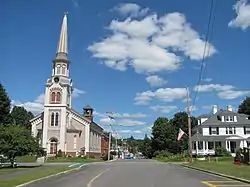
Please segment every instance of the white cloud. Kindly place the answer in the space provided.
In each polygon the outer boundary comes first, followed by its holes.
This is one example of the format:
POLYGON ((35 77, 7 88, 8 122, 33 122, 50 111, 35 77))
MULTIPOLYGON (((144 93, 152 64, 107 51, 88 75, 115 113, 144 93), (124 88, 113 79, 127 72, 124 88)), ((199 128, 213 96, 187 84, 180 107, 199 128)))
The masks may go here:
POLYGON ((124 3, 120 4, 113 8, 113 10, 118 12, 119 13, 124 16, 134 17, 138 17, 145 16, 149 11, 149 9, 147 8, 142 8, 138 5, 133 3, 124 3))
POLYGON ((71 0, 72 3, 74 7, 78 8, 79 6, 80 8, 79 1, 80 0, 71 0))
POLYGON ((157 99, 161 101, 170 102, 171 102, 175 100, 183 99, 185 98, 187 93, 186 88, 160 88, 155 91, 146 91, 141 93, 137 93, 135 99, 135 104, 140 105, 148 104, 152 99, 157 99))
POLYGON ((177 106, 163 106, 158 105, 154 106, 151 106, 150 108, 155 111, 163 113, 168 113, 172 112, 178 108, 177 106))
MULTIPOLYGON (((205 42, 197 32, 191 26, 187 21, 184 14, 176 12, 167 14, 159 18, 156 14, 149 15, 139 20, 135 20, 131 18, 128 18, 123 21, 112 20, 108 28, 112 33, 112 35, 105 38, 100 42, 96 42, 89 46, 88 50, 92 52, 94 57, 100 59, 107 66, 124 72, 128 67, 133 67, 137 73, 151 73, 163 71, 173 71, 180 68, 182 61, 182 57, 176 54, 178 51, 183 52, 183 54, 193 60, 199 60, 203 57, 205 42)), ((213 55, 217 50, 210 44, 210 54, 206 53, 206 57, 213 55)))
POLYGON ((167 83, 167 81, 160 77, 156 75, 151 75, 153 76, 148 76, 146 79, 146 80, 151 86, 156 87, 161 86, 167 83))
POLYGON ((212 80, 212 78, 204 78, 203 81, 207 82, 211 82, 212 80))
POLYGON ((75 88, 74 89, 72 96, 73 97, 75 98, 81 96, 79 95, 85 94, 85 91, 75 88))
POLYGON ((250 94, 250 92, 249 90, 243 91, 245 90, 237 90, 234 86, 230 85, 214 84, 210 84, 206 85, 200 85, 195 87, 194 90, 196 91, 198 90, 200 92, 212 92, 212 91, 216 92, 219 98, 224 99, 229 99, 227 100, 233 99, 250 94))
POLYGON ((12 106, 21 106, 25 108, 26 110, 31 112, 36 115, 36 114, 40 114, 38 113, 42 112, 44 105, 44 98, 45 100, 44 94, 42 94, 38 96, 35 100, 31 102, 27 102, 23 103, 17 100, 12 100, 12 106))
POLYGON ((129 119, 120 119, 122 120, 117 120, 117 124, 123 126, 136 126, 145 125, 146 123, 141 121, 129 119))
POLYGON ((116 118, 145 118, 149 116, 147 114, 139 113, 141 112, 132 114, 128 113, 123 113, 113 112, 109 112, 105 114, 106 113, 101 113, 94 111, 94 115, 96 115, 96 116, 104 118, 108 116, 106 115, 109 115, 116 118))
POLYGON ((228 24, 229 27, 240 28, 243 30, 248 29, 246 28, 250 27, 250 5, 247 0, 239 0, 233 7, 237 15, 236 18, 232 19, 228 24))

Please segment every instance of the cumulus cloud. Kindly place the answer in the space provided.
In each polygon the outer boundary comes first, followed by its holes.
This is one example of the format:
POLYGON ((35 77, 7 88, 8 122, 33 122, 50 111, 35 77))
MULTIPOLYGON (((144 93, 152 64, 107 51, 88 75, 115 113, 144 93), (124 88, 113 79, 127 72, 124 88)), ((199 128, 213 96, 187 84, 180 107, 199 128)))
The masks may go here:
POLYGON ((151 86, 156 87, 162 86, 167 83, 167 81, 160 77, 156 75, 154 75, 146 77, 146 80, 151 86))
POLYGON ((144 92, 138 93, 137 92, 136 96, 134 100, 135 100, 135 104, 138 105, 143 105, 147 104, 153 99, 155 99, 166 102, 171 102, 177 100, 183 99, 186 97, 187 93, 186 88, 160 88, 155 91, 151 91, 149 90, 144 92))
POLYGON ((177 106, 168 106, 154 105, 156 106, 151 106, 150 108, 155 111, 162 113, 168 113, 172 112, 178 108, 177 106))
POLYGON ((11 106, 21 106, 25 108, 26 110, 31 112, 36 115, 37 114, 41 112, 42 112, 44 106, 45 96, 44 94, 40 94, 34 101, 28 102, 23 103, 17 100, 12 100, 11 104, 13 105, 11 106))
POLYGON ((111 10, 116 11, 120 14, 124 16, 135 17, 139 17, 144 16, 149 12, 149 8, 143 8, 138 5, 134 3, 124 3, 120 4, 116 6, 111 10))
POLYGON ((244 0, 239 0, 233 7, 237 15, 236 18, 232 19, 228 24, 229 27, 237 28, 241 28, 242 30, 246 30, 249 26, 250 28, 250 3, 247 3, 250 1, 244 0))
POLYGON ((250 94, 250 91, 248 90, 237 90, 234 86, 230 85, 214 84, 206 84, 208 85, 203 85, 195 86, 194 90, 196 91, 198 90, 200 92, 212 92, 212 91, 216 92, 219 98, 222 99, 229 99, 227 100, 233 99, 244 96, 250 94))
MULTIPOLYGON (((108 67, 122 71, 125 71, 128 67, 132 67, 138 73, 154 73, 162 71, 171 71, 178 70, 181 65, 183 57, 188 57, 192 60, 201 60, 204 52, 205 42, 199 34, 199 33, 192 28, 190 23, 186 19, 185 15, 178 12, 168 13, 161 17, 156 14, 152 14, 147 16, 142 19, 133 19, 130 17, 122 21, 112 20, 108 27, 111 32, 109 36, 100 41, 94 43, 88 47, 88 51, 92 52, 93 56, 101 61, 108 67)), ((215 47, 211 44, 207 44, 210 45, 210 52, 205 53, 206 58, 212 55, 216 52, 215 47)))
POLYGON ((85 91, 82 90, 77 88, 74 88, 74 90, 72 96, 73 97, 75 98, 81 96, 79 95, 85 94, 85 91))

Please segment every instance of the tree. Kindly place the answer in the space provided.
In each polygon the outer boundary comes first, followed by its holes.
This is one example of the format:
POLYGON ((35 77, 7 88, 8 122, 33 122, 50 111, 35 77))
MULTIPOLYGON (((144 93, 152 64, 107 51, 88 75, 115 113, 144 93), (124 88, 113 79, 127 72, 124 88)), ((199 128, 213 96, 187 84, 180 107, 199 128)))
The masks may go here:
POLYGON ((248 115, 250 120, 250 97, 246 97, 243 101, 239 106, 238 109, 238 113, 242 113, 248 115))
POLYGON ((152 128, 152 150, 153 148, 154 152, 159 151, 166 150, 172 142, 172 140, 175 135, 173 135, 173 130, 174 130, 168 119, 169 118, 162 117, 160 117, 156 119, 152 128))
POLYGON ((0 124, 6 124, 10 123, 10 113, 11 101, 5 89, 4 90, 4 86, 0 83, 0 124))
MULTIPOLYGON (((180 127, 187 135, 188 133, 188 116, 186 112, 177 112, 171 120, 169 120, 166 118, 157 118, 152 128, 152 148, 154 151, 154 156, 156 156, 159 152, 163 151, 167 151, 174 154, 178 154, 182 153, 186 150, 188 149, 188 136, 184 136, 181 141, 177 141, 177 140, 178 135, 180 127)), ((197 125, 197 120, 193 117, 191 117, 191 128, 192 128, 197 125)))
POLYGON ((20 156, 22 156, 33 153, 37 154, 41 152, 41 149, 38 142, 35 138, 31 136, 29 130, 22 126, 16 125, 8 125, 4 126, 0 126, 0 154, 4 154, 3 155, 8 157, 8 158, 11 162, 11 163, 14 168, 14 161, 15 157, 20 156))
POLYGON ((32 113, 27 111, 24 107, 18 106, 14 106, 14 108, 12 110, 11 115, 13 122, 13 124, 24 126, 26 128, 30 130, 31 129, 31 125, 30 120, 35 116, 32 113))
POLYGON ((148 135, 145 135, 144 139, 141 141, 138 147, 138 149, 144 156, 148 158, 152 158, 153 156, 152 142, 153 141, 146 136, 148 135))

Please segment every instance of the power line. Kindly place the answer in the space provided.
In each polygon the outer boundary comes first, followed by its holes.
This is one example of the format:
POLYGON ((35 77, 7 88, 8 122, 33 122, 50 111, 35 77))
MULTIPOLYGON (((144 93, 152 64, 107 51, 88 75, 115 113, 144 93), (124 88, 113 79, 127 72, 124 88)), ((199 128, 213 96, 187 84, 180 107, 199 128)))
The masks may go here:
POLYGON ((204 48, 203 55, 200 68, 198 79, 196 86, 195 95, 194 93, 193 103, 191 107, 190 111, 192 111, 196 101, 198 93, 199 93, 199 86, 202 80, 203 76, 204 69, 206 62, 206 54, 208 54, 210 53, 210 49, 211 45, 207 45, 209 44, 209 38, 210 36, 210 41, 212 40, 214 28, 215 16, 215 9, 216 1, 212 0, 211 1, 211 2, 209 14, 208 20, 207 31, 205 40, 205 44, 204 48), (212 27, 212 33, 210 33, 211 29, 212 27))

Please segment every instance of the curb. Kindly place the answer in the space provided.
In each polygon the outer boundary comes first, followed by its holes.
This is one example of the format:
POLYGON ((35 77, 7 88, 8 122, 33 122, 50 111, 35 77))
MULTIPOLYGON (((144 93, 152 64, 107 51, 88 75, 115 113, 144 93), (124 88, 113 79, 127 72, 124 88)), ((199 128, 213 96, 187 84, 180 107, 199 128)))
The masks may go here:
POLYGON ((89 164, 82 164, 84 165, 80 165, 79 167, 64 171, 54 174, 40 178, 33 180, 30 181, 16 186, 17 187, 24 187, 32 183, 40 181, 46 179, 56 176, 57 176, 69 173, 73 171, 78 170, 87 165, 89 164))
POLYGON ((192 169, 203 172, 208 173, 219 176, 234 180, 249 184, 250 184, 250 180, 245 179, 232 176, 228 175, 215 172, 208 170, 203 169, 195 167, 182 164, 181 165, 181 166, 192 169))

